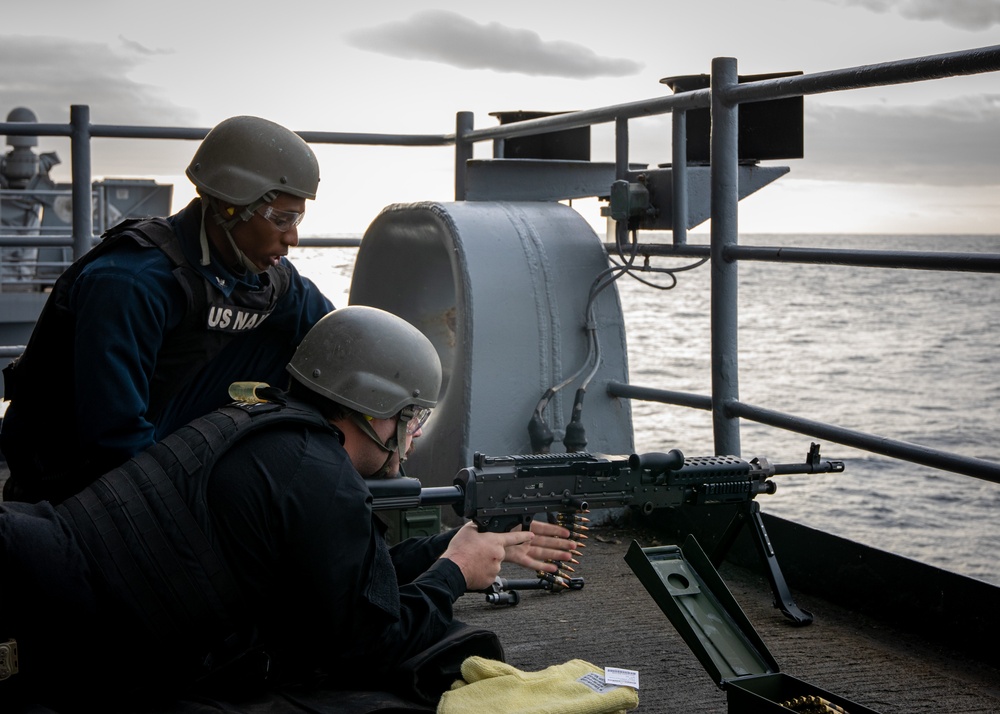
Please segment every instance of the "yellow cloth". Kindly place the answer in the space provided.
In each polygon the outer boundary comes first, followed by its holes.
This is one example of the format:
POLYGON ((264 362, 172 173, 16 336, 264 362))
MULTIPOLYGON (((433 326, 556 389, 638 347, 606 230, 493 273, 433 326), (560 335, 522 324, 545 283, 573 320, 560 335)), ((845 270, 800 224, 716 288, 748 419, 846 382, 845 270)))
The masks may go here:
POLYGON ((505 663, 474 656, 466 659, 461 668, 463 680, 457 680, 442 697, 437 708, 437 714, 462 714, 491 711, 513 714, 617 714, 638 706, 638 692, 633 688, 603 684, 603 669, 585 661, 577 659, 536 672, 523 672, 505 663), (577 680, 588 675, 589 680, 597 685, 598 691, 577 680))

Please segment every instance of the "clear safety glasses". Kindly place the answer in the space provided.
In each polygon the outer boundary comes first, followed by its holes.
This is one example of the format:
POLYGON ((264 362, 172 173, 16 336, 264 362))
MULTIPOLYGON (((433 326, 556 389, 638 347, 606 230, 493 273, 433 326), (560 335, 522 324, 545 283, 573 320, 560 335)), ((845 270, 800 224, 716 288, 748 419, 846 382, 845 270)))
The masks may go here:
MULTIPOLYGON (((399 415, 399 419, 405 421, 406 425, 406 432, 409 436, 415 434, 426 422, 430 415, 432 410, 429 408, 411 405, 402 409, 399 415)), ((368 415, 363 415, 368 422, 372 421, 375 417, 368 415)))
POLYGON ((415 434, 425 423, 429 417, 432 411, 430 408, 415 406, 412 405, 403 409, 400 414, 400 419, 406 419, 406 432, 409 436, 415 434))
POLYGON ((282 233, 286 232, 299 224, 304 217, 304 213, 280 210, 266 204, 256 208, 256 213, 273 224, 282 233))

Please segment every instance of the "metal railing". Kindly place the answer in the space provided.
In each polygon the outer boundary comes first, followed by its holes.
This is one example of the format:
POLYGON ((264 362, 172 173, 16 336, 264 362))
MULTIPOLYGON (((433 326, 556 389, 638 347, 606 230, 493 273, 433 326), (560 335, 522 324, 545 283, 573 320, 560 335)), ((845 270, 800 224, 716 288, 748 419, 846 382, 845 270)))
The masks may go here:
MULTIPOLYGON (((687 244, 687 166, 683 160, 672 165, 673 243, 637 245, 639 254, 711 257, 712 396, 653 389, 619 382, 608 385, 612 396, 711 410, 716 453, 741 454, 739 424, 745 419, 907 461, 1000 483, 1000 464, 769 410, 739 401, 738 334, 738 261, 771 261, 953 271, 1000 272, 1000 255, 914 252, 747 247, 738 245, 738 108, 744 103, 1000 71, 1000 45, 957 52, 801 75, 740 82, 735 58, 717 58, 712 62, 710 87, 647 100, 475 129, 471 112, 458 112, 454 133, 435 135, 401 135, 300 131, 300 135, 310 143, 392 146, 455 146, 455 200, 466 198, 467 162, 472 158, 474 144, 613 122, 615 126, 615 176, 625 180, 629 163, 628 120, 672 113, 672 156, 686 156, 686 112, 707 107, 711 113, 711 229, 709 246, 687 244)), ((0 135, 69 136, 72 142, 73 226, 72 246, 77 257, 92 245, 91 182, 91 137, 201 140, 209 129, 91 125, 87 106, 72 106, 70 125, 0 123, 0 135)), ((302 239, 302 246, 352 246, 358 240, 338 238, 302 239)), ((619 222, 618 244, 626 227, 619 222)))

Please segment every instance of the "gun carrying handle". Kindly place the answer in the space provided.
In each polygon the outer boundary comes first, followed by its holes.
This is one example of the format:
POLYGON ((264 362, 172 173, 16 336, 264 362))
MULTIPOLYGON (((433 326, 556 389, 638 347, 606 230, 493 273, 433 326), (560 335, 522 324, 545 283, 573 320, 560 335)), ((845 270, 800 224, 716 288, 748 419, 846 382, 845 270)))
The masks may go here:
POLYGON ((671 449, 668 453, 656 452, 651 452, 643 454, 633 454, 629 457, 628 464, 631 469, 638 469, 649 470, 654 473, 663 473, 669 471, 677 471, 684 466, 685 459, 683 453, 678 449, 671 449))

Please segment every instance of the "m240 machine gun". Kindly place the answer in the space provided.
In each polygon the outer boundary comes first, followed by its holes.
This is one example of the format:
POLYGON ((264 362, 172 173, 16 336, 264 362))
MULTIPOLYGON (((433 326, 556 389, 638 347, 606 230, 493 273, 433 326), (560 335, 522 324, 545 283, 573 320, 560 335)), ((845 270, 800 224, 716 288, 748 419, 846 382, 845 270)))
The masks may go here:
MULTIPOLYGON (((710 558, 718 568, 745 523, 749 524, 773 592, 776 607, 796 625, 810 624, 813 615, 795 605, 780 569, 755 498, 759 494, 773 494, 777 488, 771 476, 843 472, 843 461, 822 460, 818 444, 812 444, 803 463, 773 464, 761 456, 748 461, 734 456, 685 457, 679 450, 622 456, 610 456, 583 452, 490 457, 476 452, 473 466, 460 470, 452 486, 422 488, 418 479, 404 478, 369 481, 376 510, 404 509, 422 506, 452 505, 456 513, 475 522, 481 531, 505 532, 519 526, 528 527, 534 518, 543 515, 574 530, 576 516, 593 508, 634 507, 647 514, 663 508, 737 503, 737 511, 710 558)), ((565 578, 562 587, 582 588, 582 578, 565 578)), ((539 587, 551 589, 552 577, 541 573, 539 587)))

